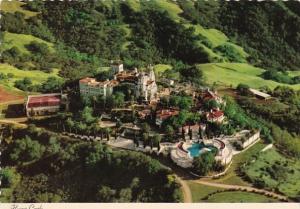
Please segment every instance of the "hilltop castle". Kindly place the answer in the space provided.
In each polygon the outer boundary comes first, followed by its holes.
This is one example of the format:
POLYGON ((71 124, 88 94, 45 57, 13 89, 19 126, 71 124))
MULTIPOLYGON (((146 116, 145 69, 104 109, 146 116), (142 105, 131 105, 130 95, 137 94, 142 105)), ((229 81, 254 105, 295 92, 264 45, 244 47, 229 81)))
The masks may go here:
POLYGON ((102 96, 106 97, 112 95, 114 87, 118 86, 121 83, 130 83, 134 84, 135 88, 135 92, 136 98, 141 97, 146 101, 154 99, 156 95, 157 91, 157 85, 155 79, 155 75, 152 67, 150 64, 147 68, 148 72, 139 72, 136 67, 134 70, 124 70, 123 65, 120 61, 116 61, 111 63, 111 70, 114 75, 114 79, 100 82, 93 78, 89 78, 89 77, 81 79, 79 82, 80 91, 81 95, 88 96, 102 96))

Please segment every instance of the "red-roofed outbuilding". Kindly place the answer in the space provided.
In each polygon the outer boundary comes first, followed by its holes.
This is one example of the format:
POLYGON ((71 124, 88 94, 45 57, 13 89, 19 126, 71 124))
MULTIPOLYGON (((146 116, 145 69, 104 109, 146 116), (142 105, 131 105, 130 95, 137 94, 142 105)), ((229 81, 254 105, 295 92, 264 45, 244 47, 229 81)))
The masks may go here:
POLYGON ((65 104, 66 97, 61 94, 57 93, 59 94, 51 94, 33 95, 29 95, 27 99, 25 107, 26 111, 26 114, 29 118, 30 116, 43 115, 58 112, 63 104, 65 104))

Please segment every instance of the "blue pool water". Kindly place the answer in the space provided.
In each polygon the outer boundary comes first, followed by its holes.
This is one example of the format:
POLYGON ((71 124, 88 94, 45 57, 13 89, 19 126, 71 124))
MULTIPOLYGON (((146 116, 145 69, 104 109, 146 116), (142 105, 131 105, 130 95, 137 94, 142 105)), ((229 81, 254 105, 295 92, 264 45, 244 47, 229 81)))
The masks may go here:
POLYGON ((201 150, 204 148, 207 148, 211 150, 216 149, 215 147, 211 146, 206 146, 202 143, 193 143, 192 146, 187 149, 191 157, 197 157, 201 154, 201 150))

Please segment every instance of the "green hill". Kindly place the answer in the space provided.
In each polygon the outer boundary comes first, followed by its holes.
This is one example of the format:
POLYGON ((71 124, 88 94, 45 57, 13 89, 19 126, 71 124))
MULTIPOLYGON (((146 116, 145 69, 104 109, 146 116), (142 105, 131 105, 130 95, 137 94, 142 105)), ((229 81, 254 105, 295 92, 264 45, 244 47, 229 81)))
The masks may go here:
POLYGON ((26 47, 24 47, 30 43, 30 42, 35 41, 39 43, 42 43, 47 44, 51 53, 55 51, 53 47, 55 45, 52 43, 50 43, 39 38, 35 37, 31 35, 23 34, 19 34, 7 32, 3 32, 2 43, 1 50, 5 51, 3 50, 9 49, 13 47, 17 47, 22 53, 30 53, 26 47))
MULTIPOLYGON (((194 2, 163 0, 147 1, 132 0, 123 2, 107 1, 98 1, 93 4, 85 4, 81 2, 59 2, 53 3, 49 1, 40 3, 41 5, 28 2, 29 6, 24 8, 24 3, 12 2, 12 8, 7 7, 9 3, 3 4, 3 11, 11 13, 17 11, 25 13, 27 18, 35 14, 40 13, 37 19, 47 26, 57 41, 70 48, 61 48, 59 57, 66 59, 57 65, 62 66, 61 75, 70 78, 77 78, 75 71, 80 72, 80 76, 84 75, 83 69, 90 75, 99 65, 108 66, 111 59, 121 58, 128 67, 136 66, 141 67, 149 63, 174 67, 177 63, 200 64, 210 85, 215 82, 226 85, 236 85, 241 82, 257 87, 266 85, 272 88, 282 84, 264 79, 259 76, 266 69, 278 66, 283 70, 294 69, 290 67, 297 65, 298 48, 291 45, 290 37, 298 47, 298 42, 293 33, 288 30, 286 36, 282 32, 282 28, 268 27, 268 21, 274 22, 276 13, 283 13, 293 27, 298 21, 299 15, 290 3, 230 3, 221 4, 217 2, 194 2), (252 15, 244 16, 242 11, 238 6, 249 9, 252 15), (286 60, 293 60, 293 65, 284 65, 286 60), (262 24, 250 25, 251 21, 257 23, 261 20, 262 24), (286 54, 282 53, 283 47, 289 49, 286 54), (243 27, 235 23, 239 20, 243 22, 243 27), (261 48, 258 43, 267 44, 268 46, 261 48), (278 41, 274 34, 278 34, 282 41, 278 41), (35 7, 35 12, 27 10, 35 7), (69 64, 75 59, 77 63, 69 64), (260 34, 266 34, 265 38, 260 34), (231 17, 233 22, 228 21, 231 17), (253 67, 254 64, 260 68, 253 67)), ((24 54, 29 52, 24 46, 34 40, 38 42, 47 44, 53 53, 57 47, 54 43, 47 42, 31 34, 31 26, 25 29, 24 34, 18 34, 7 31, 3 33, 3 50, 8 49, 14 46, 18 47, 24 54)), ((170 67, 156 67, 160 73, 170 67)), ((289 85, 297 90, 300 85, 289 85)), ((290 75, 298 75, 298 72, 290 72, 290 75)))
MULTIPOLYGON (((273 89, 278 86, 283 84, 274 81, 262 79, 260 76, 265 70, 261 68, 255 67, 245 63, 211 63, 207 64, 201 64, 197 66, 203 70, 205 77, 207 82, 211 84, 215 83, 219 85, 227 86, 231 85, 235 87, 240 83, 246 84, 253 88, 258 88, 263 86, 267 86, 273 89)), ((300 91, 300 84, 295 85, 285 85, 293 88, 300 91)))
POLYGON ((10 73, 11 73, 14 75, 12 79, 7 80, 3 81, 0 81, 1 84, 11 88, 14 88, 14 83, 16 80, 20 80, 26 77, 30 78, 31 79, 33 84, 39 84, 47 80, 47 78, 51 76, 58 77, 58 69, 54 69, 52 73, 46 73, 41 71, 35 70, 28 71, 22 70, 19 69, 8 64, 0 64, 0 72, 5 74, 10 73))
POLYGON ((24 13, 26 17, 27 18, 35 16, 39 13, 31 11, 30 11, 23 8, 22 6, 26 4, 27 3, 19 1, 13 0, 14 1, 2 0, 0 4, 1 11, 10 12, 8 13, 20 12, 24 13))

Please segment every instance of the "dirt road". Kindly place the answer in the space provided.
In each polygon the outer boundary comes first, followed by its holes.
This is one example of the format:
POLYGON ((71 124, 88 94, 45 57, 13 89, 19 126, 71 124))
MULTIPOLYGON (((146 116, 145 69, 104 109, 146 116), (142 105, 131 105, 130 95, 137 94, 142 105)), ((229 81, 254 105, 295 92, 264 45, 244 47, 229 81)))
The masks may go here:
POLYGON ((177 181, 181 184, 182 188, 181 186, 183 192, 184 202, 185 203, 192 203, 192 196, 191 191, 186 181, 182 180, 179 176, 176 175, 176 177, 177 181))

